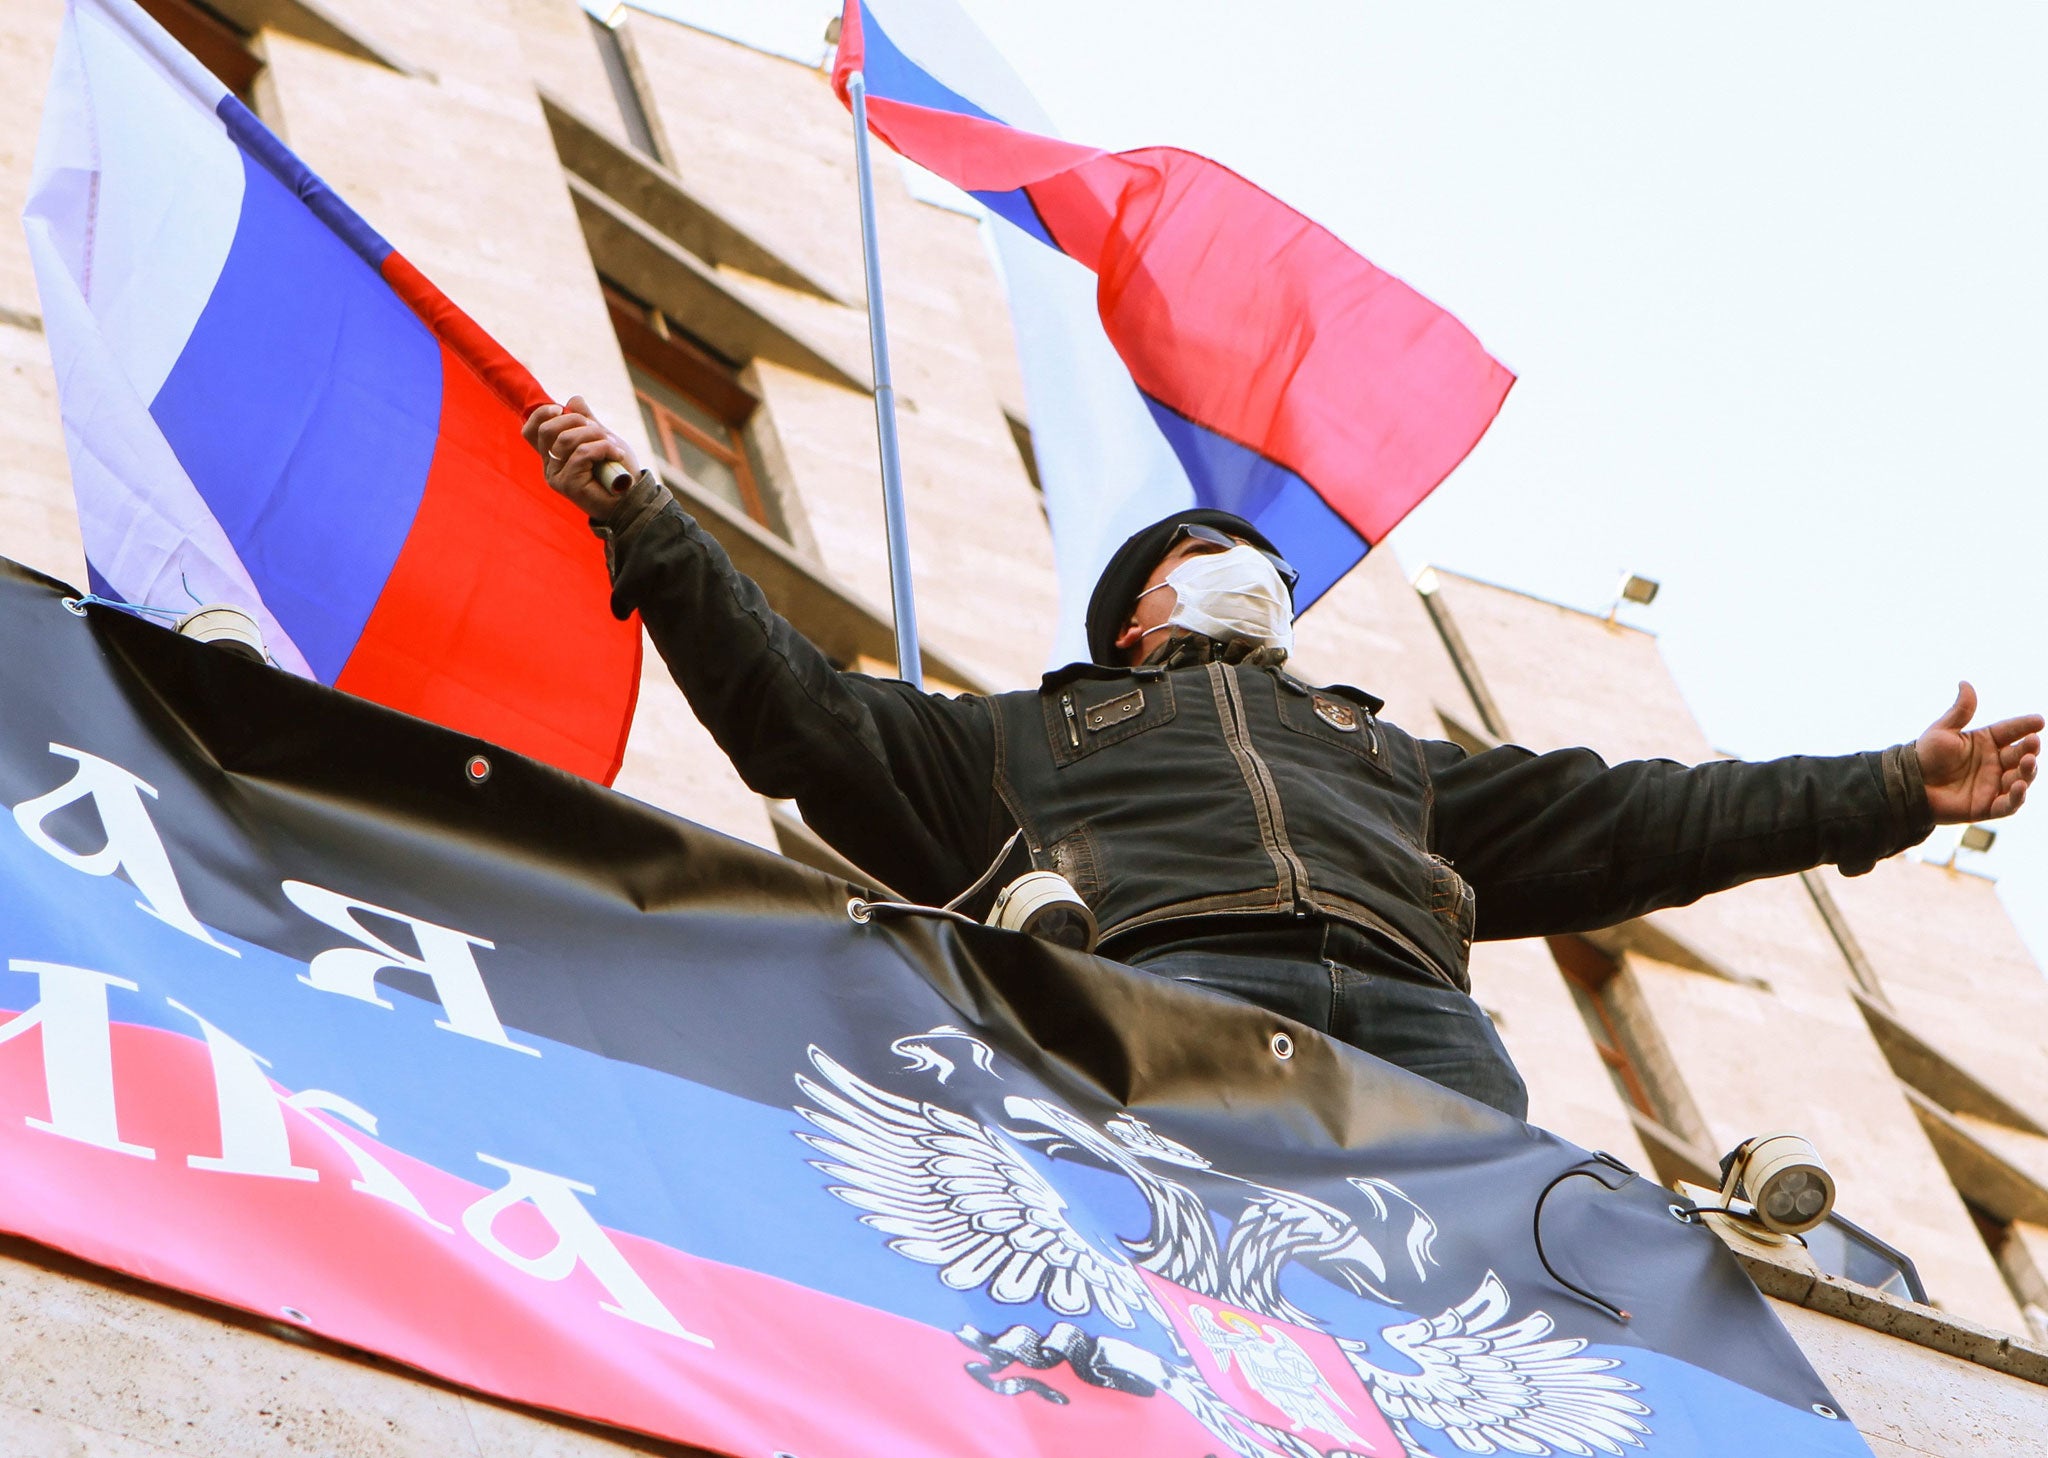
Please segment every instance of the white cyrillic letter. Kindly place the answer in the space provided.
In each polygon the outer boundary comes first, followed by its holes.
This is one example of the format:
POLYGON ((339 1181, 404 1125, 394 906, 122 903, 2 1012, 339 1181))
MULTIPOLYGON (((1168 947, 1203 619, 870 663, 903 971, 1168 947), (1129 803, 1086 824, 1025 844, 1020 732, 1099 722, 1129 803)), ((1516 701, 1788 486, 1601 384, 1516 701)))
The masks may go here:
POLYGON ((9 971, 38 975, 40 996, 35 1004, 0 1026, 0 1046, 38 1026, 42 1031, 42 1052, 50 1120, 24 1119, 30 1127, 110 1151, 153 1160, 154 1150, 120 1140, 117 1130, 107 987, 137 990, 137 983, 96 971, 38 961, 9 960, 9 971))
POLYGON ((576 1196, 596 1194, 591 1186, 478 1153, 480 1161, 508 1172, 504 1187, 478 1200, 463 1213, 462 1222, 469 1234, 491 1253, 532 1277, 555 1282, 571 1274, 579 1263, 587 1267, 614 1299, 600 1305, 605 1310, 648 1327, 710 1348, 713 1341, 685 1329, 650 1290, 576 1196), (556 1245, 539 1257, 525 1257, 497 1239, 494 1222, 507 1208, 529 1201, 556 1234, 556 1245))
POLYGON ((98 877, 123 869, 143 898, 136 905, 152 916, 234 957, 240 953, 216 939, 188 909, 169 859, 141 797, 158 797, 156 789, 116 764, 52 742, 51 753, 77 761, 78 769, 64 786, 14 806, 14 818, 30 842, 73 869, 98 877), (79 855, 50 836, 43 827, 49 815, 89 795, 107 838, 104 847, 90 855, 79 855))
MULTIPOLYGON (((397 1205, 437 1229, 448 1232, 451 1228, 432 1218, 405 1184, 382 1163, 347 1136, 320 1119, 309 1117, 307 1121, 332 1140, 355 1165, 359 1177, 352 1182, 353 1189, 397 1205)), ((344 1119, 374 1137, 379 1126, 376 1117, 344 1097, 322 1089, 308 1089, 284 1101, 301 1113, 326 1113, 344 1119)))
POLYGON ((303 882, 288 880, 282 883, 283 894, 309 916, 363 944, 360 948, 336 948, 317 954, 299 980, 320 990, 340 994, 388 1008, 393 1005, 376 990, 375 977, 384 969, 409 970, 430 978, 446 1016, 435 1025, 462 1035, 539 1057, 538 1049, 512 1042, 501 1025, 477 967, 472 947, 493 948, 493 942, 303 882), (418 956, 400 951, 356 922, 358 911, 391 918, 412 926, 419 948, 418 956))
POLYGON ((166 999, 169 1006, 198 1022, 207 1042, 214 1080, 219 1121, 221 1154, 217 1156, 188 1155, 188 1165, 196 1169, 239 1175, 309 1181, 318 1180, 318 1170, 293 1165, 279 1096, 265 1072, 270 1060, 258 1056, 176 999, 166 999))

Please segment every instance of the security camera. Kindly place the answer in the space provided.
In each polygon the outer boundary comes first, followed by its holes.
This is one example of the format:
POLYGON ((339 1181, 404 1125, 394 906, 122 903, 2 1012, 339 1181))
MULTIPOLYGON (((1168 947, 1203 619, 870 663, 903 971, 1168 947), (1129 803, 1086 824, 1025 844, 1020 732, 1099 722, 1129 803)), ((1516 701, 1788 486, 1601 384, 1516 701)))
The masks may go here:
POLYGON ((1099 932, 1094 914, 1070 883, 1056 872, 1040 870, 1027 873, 1008 884, 997 897, 986 923, 1007 930, 1018 931, 1080 951, 1093 951, 1099 932))
POLYGON ((1781 1132, 1751 1138, 1736 1147, 1721 1161, 1723 1204, 1744 1196, 1752 1204, 1756 1221, 1777 1234, 1800 1235, 1821 1225, 1832 1211, 1836 1194, 1834 1182, 1811 1142, 1799 1135, 1781 1132))
POLYGON ((174 630, 182 635, 213 645, 235 655, 260 663, 268 660, 260 628, 250 613, 232 604, 213 603, 204 605, 179 619, 174 630))

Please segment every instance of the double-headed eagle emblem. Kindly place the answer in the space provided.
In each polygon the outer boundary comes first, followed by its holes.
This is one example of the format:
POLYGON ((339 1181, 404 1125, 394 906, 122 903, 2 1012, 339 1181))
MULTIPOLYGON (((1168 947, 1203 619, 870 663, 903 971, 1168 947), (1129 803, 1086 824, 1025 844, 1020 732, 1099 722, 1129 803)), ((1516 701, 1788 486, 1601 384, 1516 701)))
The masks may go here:
MULTIPOLYGON (((1049 1099, 1006 1095, 1000 1126, 871 1085, 813 1046, 814 1076, 796 1075, 813 1163, 897 1254, 935 1269, 944 1285, 1018 1307, 1041 1303, 1060 1318, 1044 1333, 1022 1323, 992 1337, 969 1325, 958 1334, 981 1355, 966 1370, 994 1391, 1066 1400, 1055 1388, 1027 1376, 998 1376, 1016 1365, 1043 1371, 1063 1363, 1090 1385, 1174 1400, 1241 1458, 1427 1457, 1416 1430, 1435 1430, 1466 1454, 1620 1455, 1648 1435, 1646 1408, 1612 1358, 1584 1355, 1585 1339, 1552 1337, 1554 1322, 1540 1310, 1512 1319, 1506 1285, 1490 1270, 1468 1297, 1436 1314, 1384 1326, 1373 1341, 1335 1333, 1307 1308, 1301 1282, 1282 1282, 1296 1268, 1388 1307, 1428 1310, 1436 1222, 1388 1180, 1350 1177, 1351 1209, 1228 1174, 1128 1113, 1098 1127, 1049 1099), (1142 1235, 1090 1229, 1040 1167, 1050 1159, 1072 1160, 1124 1177, 1143 1198, 1150 1220, 1142 1235), (1127 1332, 1154 1325, 1172 1338, 1170 1352, 1080 1325, 1093 1316, 1127 1332), (1176 1170, 1229 1186, 1232 1209, 1204 1200, 1176 1170)), ((986 1045, 949 1026, 892 1045, 916 1070, 934 1068, 927 1040, 940 1037, 972 1043, 975 1068, 996 1077, 986 1045)))

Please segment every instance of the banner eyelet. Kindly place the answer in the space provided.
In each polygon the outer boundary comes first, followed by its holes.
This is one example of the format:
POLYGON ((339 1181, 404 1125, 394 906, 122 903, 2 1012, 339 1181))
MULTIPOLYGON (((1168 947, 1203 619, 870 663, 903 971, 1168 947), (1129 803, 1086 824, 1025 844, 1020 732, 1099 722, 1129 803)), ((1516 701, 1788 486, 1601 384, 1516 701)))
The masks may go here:
POLYGON ((1284 1031, 1277 1031, 1272 1034, 1269 1045, 1275 1058, 1282 1061, 1291 1059, 1295 1050, 1294 1039, 1284 1031))

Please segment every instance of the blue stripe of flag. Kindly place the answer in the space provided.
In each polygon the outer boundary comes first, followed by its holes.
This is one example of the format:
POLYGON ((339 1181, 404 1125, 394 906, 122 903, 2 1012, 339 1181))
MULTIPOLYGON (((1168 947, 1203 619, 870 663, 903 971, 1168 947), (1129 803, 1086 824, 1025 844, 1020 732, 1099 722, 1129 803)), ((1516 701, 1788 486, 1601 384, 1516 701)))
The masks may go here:
POLYGON ((874 18, 866 6, 861 7, 862 72, 869 95, 981 119, 1003 125, 1009 124, 943 84, 905 55, 874 18))
POLYGON ((235 236, 215 288, 150 410, 171 447, 243 561, 257 589, 320 681, 332 683, 346 663, 411 529, 437 443, 442 389, 440 346, 422 322, 396 297, 364 256, 365 239, 341 236, 255 156, 244 150, 245 193, 235 236))
POLYGON ((1197 505, 1230 511, 1251 522, 1283 551, 1302 575, 1293 592, 1297 615, 1312 605, 1367 554, 1371 546, 1301 475, 1245 446, 1198 424, 1145 394, 1146 405, 1194 485, 1197 505))

